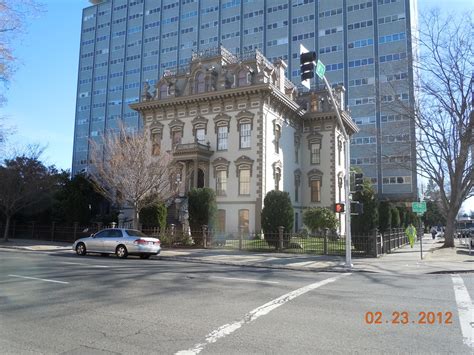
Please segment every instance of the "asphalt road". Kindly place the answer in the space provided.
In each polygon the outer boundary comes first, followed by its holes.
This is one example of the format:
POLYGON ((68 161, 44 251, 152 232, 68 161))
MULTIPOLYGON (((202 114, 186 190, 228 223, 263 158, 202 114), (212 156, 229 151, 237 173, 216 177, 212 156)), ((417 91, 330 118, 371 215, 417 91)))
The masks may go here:
POLYGON ((71 253, 45 253, 0 251, 0 354, 106 354, 110 353, 219 354, 325 354, 349 353, 372 354, 389 353, 472 354, 472 298, 474 294, 474 274, 448 275, 394 276, 366 273, 321 273, 189 263, 163 260, 118 259, 98 256, 77 257, 71 253))

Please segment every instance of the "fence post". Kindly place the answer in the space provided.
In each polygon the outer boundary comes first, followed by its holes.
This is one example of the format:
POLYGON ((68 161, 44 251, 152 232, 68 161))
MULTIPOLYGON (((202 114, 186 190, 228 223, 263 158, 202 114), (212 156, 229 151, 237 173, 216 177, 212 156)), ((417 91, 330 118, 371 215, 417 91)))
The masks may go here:
POLYGON ((34 231, 35 223, 36 222, 32 221, 32 228, 31 235, 31 239, 34 239, 34 231))
POLYGON ((244 228, 245 227, 241 226, 239 228, 239 250, 242 250, 243 246, 243 240, 244 228))
POLYGON ((378 231, 376 227, 373 232, 373 243, 374 251, 373 255, 374 257, 378 257, 378 231))
POLYGON ((209 226, 205 225, 202 225, 203 242, 203 247, 206 248, 207 248, 207 227, 209 226))
POLYGON ((284 228, 283 226, 279 226, 278 229, 278 234, 279 238, 278 243, 278 247, 279 251, 282 251, 283 249, 283 238, 284 228))
POLYGON ((77 234, 78 222, 74 222, 74 229, 73 236, 75 242, 77 234))
POLYGON ((55 222, 52 222, 51 237, 51 241, 54 241, 55 227, 55 222))
POLYGON ((323 237, 323 251, 324 255, 327 255, 328 253, 328 235, 327 235, 329 230, 328 228, 324 228, 323 237))

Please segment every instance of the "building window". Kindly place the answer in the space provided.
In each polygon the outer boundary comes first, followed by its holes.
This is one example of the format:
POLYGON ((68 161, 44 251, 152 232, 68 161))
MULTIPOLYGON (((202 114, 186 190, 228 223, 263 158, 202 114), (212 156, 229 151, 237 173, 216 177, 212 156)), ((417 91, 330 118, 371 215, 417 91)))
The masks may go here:
POLYGON ((275 140, 274 142, 275 146, 275 153, 278 154, 279 152, 279 143, 281 136, 281 127, 279 124, 275 124, 274 128, 275 140))
POLYGON ((206 130, 203 128, 197 128, 195 132, 195 136, 196 142, 201 144, 205 144, 206 136, 206 130))
POLYGON ((172 142, 173 146, 181 143, 182 135, 182 131, 180 130, 178 131, 173 131, 172 134, 172 142))
POLYGON ((203 73, 199 73, 196 78, 196 92, 199 93, 204 93, 205 91, 205 74, 203 73))
POLYGON ((295 191, 294 189, 295 198, 295 202, 298 202, 299 200, 299 191, 301 180, 301 173, 299 169, 295 171, 294 176, 294 185, 295 191))
POLYGON ((239 125, 240 133, 240 148, 250 148, 251 146, 251 124, 249 123, 243 123, 239 125))
POLYGON ((341 152, 342 154, 343 143, 339 137, 338 140, 338 163, 340 166, 342 162, 341 161, 341 152))
POLYGON ((227 150, 228 148, 228 126, 220 126, 222 127, 218 127, 217 134, 217 149, 218 151, 223 150, 227 150))
POLYGON ((238 75, 238 86, 244 86, 248 84, 248 78, 247 71, 245 70, 241 70, 238 75))
POLYGON ((168 97, 168 86, 165 84, 164 84, 160 86, 160 99, 164 99, 164 98, 168 97))
POLYGON ((221 232, 221 233, 225 232, 226 228, 226 211, 222 209, 219 209, 217 212, 217 223, 216 228, 217 232, 221 232))
POLYGON ((218 170, 216 173, 216 192, 217 196, 226 196, 227 182, 227 171, 225 170, 218 170))
POLYGON ((152 155, 156 156, 159 155, 160 155, 161 145, 161 134, 158 132, 153 132, 152 135, 152 155))
POLYGON ((279 168, 275 168, 274 178, 275 180, 275 190, 279 191, 279 186, 281 178, 281 169, 279 168))
POLYGON ((319 180, 311 180, 310 185, 311 183, 311 202, 320 202, 321 200, 321 181, 319 180))
POLYGON ((243 209, 239 210, 239 228, 244 234, 248 234, 249 232, 249 210, 247 209, 243 209))
POLYGON ((239 172, 239 195, 250 195, 250 169, 240 169, 239 172))
POLYGON ((318 142, 314 142, 310 144, 311 156, 311 164, 320 164, 320 156, 321 144, 319 140, 318 142))

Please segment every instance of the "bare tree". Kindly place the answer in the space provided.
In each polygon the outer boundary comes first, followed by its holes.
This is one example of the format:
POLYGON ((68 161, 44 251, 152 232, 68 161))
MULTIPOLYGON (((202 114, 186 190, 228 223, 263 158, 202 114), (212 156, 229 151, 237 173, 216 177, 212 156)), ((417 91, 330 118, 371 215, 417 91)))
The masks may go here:
POLYGON ((157 200, 164 201, 173 195, 172 172, 171 158, 168 153, 164 152, 157 156, 152 155, 152 142, 149 134, 145 132, 128 131, 122 124, 117 132, 108 132, 99 142, 91 141, 91 151, 92 161, 89 173, 97 186, 98 191, 111 201, 119 205, 125 205, 133 209, 133 227, 138 228, 139 214, 141 209, 156 202, 157 200), (155 199, 149 199, 152 195, 155 199))
POLYGON ((420 31, 417 40, 419 47, 419 57, 414 61, 419 78, 415 78, 416 105, 414 109, 406 108, 405 113, 415 122, 417 131, 417 154, 418 174, 434 182, 438 188, 442 214, 446 217, 445 246, 450 247, 454 246, 455 220, 463 202, 473 194, 474 175, 472 158, 474 122, 473 105, 473 88, 472 75, 474 71, 474 56, 473 37, 474 29, 472 13, 457 17, 442 17, 436 9, 421 17, 420 31))

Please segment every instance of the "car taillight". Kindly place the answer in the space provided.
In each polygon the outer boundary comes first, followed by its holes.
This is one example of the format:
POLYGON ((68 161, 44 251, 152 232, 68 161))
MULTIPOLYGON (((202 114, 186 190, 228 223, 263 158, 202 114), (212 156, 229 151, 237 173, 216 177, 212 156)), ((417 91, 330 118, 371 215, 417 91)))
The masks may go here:
POLYGON ((146 245, 148 242, 146 240, 142 239, 136 239, 134 242, 134 244, 142 245, 146 245))
POLYGON ((161 243, 161 241, 159 240, 155 242, 155 244, 160 245, 161 243))

